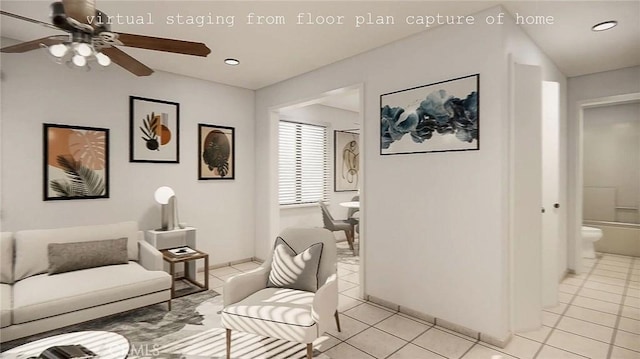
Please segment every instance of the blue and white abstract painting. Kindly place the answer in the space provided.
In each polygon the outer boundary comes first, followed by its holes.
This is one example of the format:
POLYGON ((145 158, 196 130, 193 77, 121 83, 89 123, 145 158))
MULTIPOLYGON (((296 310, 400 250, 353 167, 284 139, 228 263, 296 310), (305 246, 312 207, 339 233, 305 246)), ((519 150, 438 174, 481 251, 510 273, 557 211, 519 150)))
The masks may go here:
POLYGON ((479 150, 479 73, 451 80, 381 95, 380 100, 381 111, 380 116, 380 151, 381 155, 433 152, 479 150))

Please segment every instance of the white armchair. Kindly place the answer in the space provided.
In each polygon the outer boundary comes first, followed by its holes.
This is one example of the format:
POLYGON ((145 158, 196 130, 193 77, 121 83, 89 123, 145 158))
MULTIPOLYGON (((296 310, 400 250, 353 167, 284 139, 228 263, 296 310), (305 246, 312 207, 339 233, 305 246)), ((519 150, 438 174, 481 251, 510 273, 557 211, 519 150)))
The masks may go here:
POLYGON ((288 228, 279 235, 296 253, 300 253, 315 243, 324 243, 317 273, 318 287, 316 293, 296 289, 274 288, 267 287, 272 262, 273 254, 257 269, 232 277, 225 282, 223 295, 224 307, 222 314, 222 323, 226 330, 226 348, 227 358, 231 358, 231 331, 234 330, 301 343, 307 343, 307 358, 312 359, 313 347, 312 342, 323 334, 332 323, 334 317, 339 332, 340 327, 337 309, 338 299, 335 238, 328 230, 320 228, 288 228))

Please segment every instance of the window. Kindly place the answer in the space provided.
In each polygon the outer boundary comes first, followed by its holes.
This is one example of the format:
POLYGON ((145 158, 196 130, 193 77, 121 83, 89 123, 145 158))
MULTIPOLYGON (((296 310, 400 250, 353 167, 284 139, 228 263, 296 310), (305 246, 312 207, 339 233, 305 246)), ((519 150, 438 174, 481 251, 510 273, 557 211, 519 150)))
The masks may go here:
POLYGON ((279 121, 279 205, 288 205, 310 203, 327 200, 328 196, 328 172, 326 127, 285 121, 279 121))

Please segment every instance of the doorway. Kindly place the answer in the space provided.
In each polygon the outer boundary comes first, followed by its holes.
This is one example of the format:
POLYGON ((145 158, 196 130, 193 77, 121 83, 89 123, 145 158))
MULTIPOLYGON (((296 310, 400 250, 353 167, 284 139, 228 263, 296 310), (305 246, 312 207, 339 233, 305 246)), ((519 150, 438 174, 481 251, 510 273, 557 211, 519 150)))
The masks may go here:
MULTIPOLYGON (((279 130, 281 122, 296 123, 303 127, 309 126, 319 126, 325 130, 326 152, 326 161, 324 165, 326 174, 326 200, 331 213, 335 219, 346 219, 350 212, 348 207, 340 205, 353 201, 354 196, 359 196, 358 229, 355 252, 348 247, 345 235, 341 232, 333 232, 338 244, 339 266, 348 255, 357 258, 358 268, 346 265, 355 275, 353 282, 358 283, 360 298, 364 297, 364 276, 366 241, 362 240, 366 235, 365 222, 365 195, 364 160, 365 162, 364 137, 362 85, 356 85, 334 90, 312 97, 270 108, 270 127, 275 130, 270 132, 271 148, 276 155, 276 168, 270 172, 270 187, 274 194, 269 219, 271 233, 278 233, 285 227, 324 227, 321 210, 316 201, 311 201, 282 205, 279 197, 280 187, 279 155, 281 151, 279 130), (351 181, 352 187, 338 187, 341 166, 335 166, 342 159, 342 152, 335 146, 341 143, 335 139, 344 134, 358 139, 356 149, 350 149, 348 161, 352 165, 344 178, 351 181), (359 157, 356 176, 353 167, 354 153, 359 157)), ((345 262, 351 264, 353 260, 345 262)))
POLYGON ((576 135, 573 149, 576 154, 575 159, 574 171, 570 174, 575 185, 573 189, 573 205, 569 208, 571 212, 570 218, 575 219, 570 224, 572 231, 572 238, 570 238, 570 250, 572 254, 573 266, 576 273, 579 274, 584 272, 584 267, 582 263, 582 238, 583 212, 584 180, 583 176, 584 172, 584 150, 583 146, 585 110, 607 106, 627 104, 640 102, 640 93, 630 93, 632 94, 619 95, 593 99, 582 101, 578 103, 578 119, 575 123, 574 128, 574 132, 576 135))

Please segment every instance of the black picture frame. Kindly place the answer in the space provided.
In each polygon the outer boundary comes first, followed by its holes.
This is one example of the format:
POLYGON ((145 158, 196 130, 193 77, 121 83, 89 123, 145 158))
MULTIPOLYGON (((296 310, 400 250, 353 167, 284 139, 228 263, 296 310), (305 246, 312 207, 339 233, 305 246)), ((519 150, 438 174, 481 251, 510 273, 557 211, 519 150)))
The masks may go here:
POLYGON ((474 74, 384 94, 380 95, 380 155, 391 155, 438 152, 463 151, 475 151, 480 149, 480 74, 474 74))
POLYGON ((103 128, 45 123, 43 127, 43 201, 109 198, 109 129, 103 128))
POLYGON ((198 126, 198 180, 231 180, 235 179, 235 128, 226 126, 199 123, 198 126))
POLYGON ((130 141, 129 162, 158 163, 179 163, 180 157, 180 105, 176 102, 133 96, 129 96, 130 114, 130 141))
POLYGON ((334 130, 334 192, 345 192, 358 191, 359 187, 360 165, 360 157, 359 155, 360 141, 358 130, 334 130))

